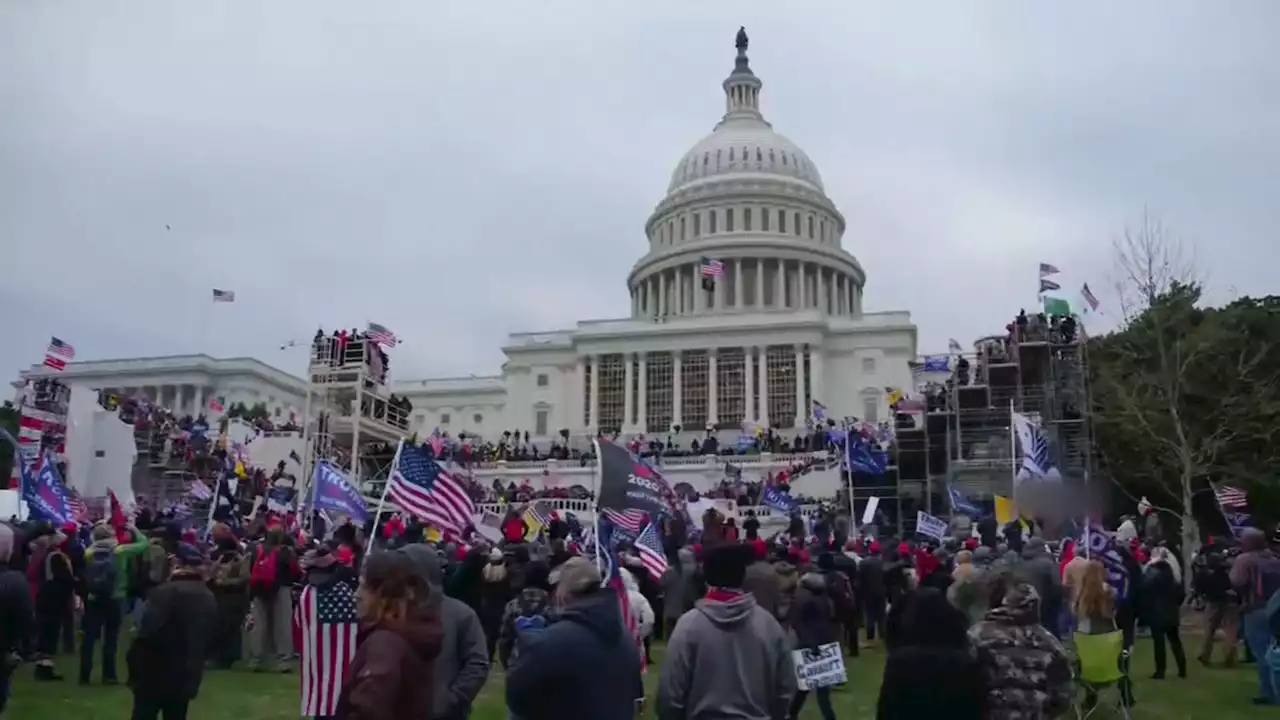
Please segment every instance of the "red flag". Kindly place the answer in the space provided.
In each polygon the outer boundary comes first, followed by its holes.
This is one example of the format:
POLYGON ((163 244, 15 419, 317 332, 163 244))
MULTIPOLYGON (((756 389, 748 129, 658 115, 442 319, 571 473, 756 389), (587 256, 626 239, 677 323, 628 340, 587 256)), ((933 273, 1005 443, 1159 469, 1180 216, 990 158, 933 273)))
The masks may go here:
POLYGON ((110 506, 110 524, 118 531, 124 529, 128 524, 127 517, 121 504, 113 491, 109 489, 108 491, 110 506))

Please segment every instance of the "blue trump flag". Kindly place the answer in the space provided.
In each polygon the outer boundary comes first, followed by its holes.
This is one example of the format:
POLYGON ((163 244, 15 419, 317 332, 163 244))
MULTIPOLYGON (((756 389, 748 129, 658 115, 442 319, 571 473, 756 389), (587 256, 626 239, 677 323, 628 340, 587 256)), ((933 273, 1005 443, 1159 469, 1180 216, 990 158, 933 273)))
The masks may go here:
POLYGON ((323 461, 317 464, 312 480, 313 502, 313 509, 335 513, 348 517, 356 524, 362 524, 368 521, 370 516, 365 500, 344 473, 329 463, 323 461))
POLYGON ((45 455, 30 463, 22 462, 22 496, 32 514, 41 519, 48 521, 56 527, 62 527, 76 522, 75 515, 69 507, 66 488, 56 468, 52 457, 45 455))
POLYGON ((852 473, 859 473, 877 476, 884 476, 887 464, 887 453, 881 450, 872 448, 867 440, 858 430, 851 429, 847 432, 845 453, 847 469, 852 473))
POLYGON ((787 494, 782 492, 775 487, 766 487, 762 500, 763 505, 783 513, 789 516, 794 511, 797 506, 797 502, 787 494))

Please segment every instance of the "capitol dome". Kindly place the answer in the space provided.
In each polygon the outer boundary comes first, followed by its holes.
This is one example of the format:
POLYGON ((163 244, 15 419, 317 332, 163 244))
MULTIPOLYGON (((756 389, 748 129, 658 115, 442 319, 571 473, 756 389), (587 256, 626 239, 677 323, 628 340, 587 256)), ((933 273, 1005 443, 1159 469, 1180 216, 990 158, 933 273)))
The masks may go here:
POLYGON ((762 310, 817 310, 835 315, 859 316, 865 274, 857 260, 840 246, 846 222, 827 194, 817 166, 799 146, 774 130, 759 108, 762 83, 749 66, 747 34, 740 28, 735 43, 737 51, 733 72, 722 82, 726 111, 714 130, 685 153, 673 171, 667 192, 646 223, 650 251, 635 265, 628 279, 633 317, 648 318, 762 310))

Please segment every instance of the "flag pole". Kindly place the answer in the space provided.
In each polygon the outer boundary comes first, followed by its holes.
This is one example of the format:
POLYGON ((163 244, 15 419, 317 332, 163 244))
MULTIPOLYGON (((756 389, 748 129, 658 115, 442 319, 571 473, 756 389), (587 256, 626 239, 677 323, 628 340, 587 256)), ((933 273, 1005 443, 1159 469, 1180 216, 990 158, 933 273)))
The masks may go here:
POLYGON ((847 472, 846 476, 847 480, 847 487, 849 499, 850 521, 854 528, 860 532, 860 526, 859 519, 856 513, 854 494, 853 471, 850 459, 851 432, 847 423, 845 426, 845 455, 844 459, 847 472))
POLYGON ((373 542, 377 537, 377 531, 380 524, 390 485, 392 476, 397 470, 404 442, 402 437, 398 443, 389 474, 385 483, 375 516, 375 520, 370 535, 369 542, 373 542))
POLYGON ((224 466, 217 479, 211 501, 207 520, 206 533, 211 533, 214 522, 214 517, 217 506, 220 499, 220 491, 226 475, 225 460, 224 461, 224 466))
POLYGON ((1012 465, 1011 470, 1011 479, 1010 498, 1014 501, 1016 506, 1016 491, 1018 467, 1017 441, 1014 404, 1012 396, 1009 400, 1009 417, 1010 421, 1009 430, 1009 434, 1011 458, 1012 465))
POLYGON ((595 542, 595 564, 598 569, 601 563, 600 511, 599 494, 602 483, 602 473, 603 469, 601 449, 598 436, 594 436, 591 441, 596 457, 596 464, 592 480, 593 486, 592 490, 595 501, 595 510, 593 522, 593 531, 595 542))

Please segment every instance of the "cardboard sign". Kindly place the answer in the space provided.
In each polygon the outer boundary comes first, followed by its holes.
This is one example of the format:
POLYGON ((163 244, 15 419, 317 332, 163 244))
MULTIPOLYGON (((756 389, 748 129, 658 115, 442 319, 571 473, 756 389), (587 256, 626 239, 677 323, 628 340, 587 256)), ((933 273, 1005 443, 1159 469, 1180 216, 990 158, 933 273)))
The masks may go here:
POLYGON ((796 673, 798 689, 806 691, 818 688, 844 684, 847 680, 845 664, 839 643, 829 643, 813 649, 792 650, 793 661, 796 673))

